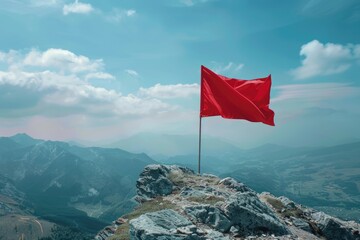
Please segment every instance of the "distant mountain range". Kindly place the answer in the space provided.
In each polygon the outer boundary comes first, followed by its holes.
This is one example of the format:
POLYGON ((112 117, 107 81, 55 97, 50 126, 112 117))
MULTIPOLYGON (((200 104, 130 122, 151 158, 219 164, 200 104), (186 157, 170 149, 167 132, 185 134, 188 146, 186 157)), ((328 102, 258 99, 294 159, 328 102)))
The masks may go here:
POLYGON ((156 162, 145 154, 135 154, 118 149, 93 147, 87 148, 77 146, 62 142, 38 140, 24 134, 20 134, 10 137, 0 137, 0 204, 2 195, 22 203, 24 209, 28 209, 27 214, 31 213, 53 222, 79 228, 87 232, 96 232, 115 218, 132 208, 135 204, 130 200, 134 193, 135 183, 141 170, 147 165, 156 162))
MULTIPOLYGON (((140 133, 126 139, 120 140, 114 143, 107 145, 107 147, 115 147, 125 149, 134 152, 145 152, 154 159, 159 162, 167 164, 176 164, 189 167, 195 170, 197 169, 198 155, 198 136, 194 135, 174 135, 164 134, 144 133, 140 133)), ((208 136, 202 136, 202 167, 203 171, 219 174, 227 172, 228 168, 227 164, 222 164, 224 160, 227 162, 236 162, 240 156, 245 152, 236 146, 224 140, 208 136)))
MULTIPOLYGON (((145 133, 141 133, 108 145, 108 147, 115 147, 125 149, 134 152, 144 152, 152 156, 159 156, 166 157, 180 155, 193 155, 198 153, 198 136, 194 135, 177 135, 163 134, 145 133)), ((208 136, 202 136, 202 142, 203 152, 208 155, 221 157, 229 153, 234 154, 242 153, 242 150, 236 146, 221 139, 208 136)))

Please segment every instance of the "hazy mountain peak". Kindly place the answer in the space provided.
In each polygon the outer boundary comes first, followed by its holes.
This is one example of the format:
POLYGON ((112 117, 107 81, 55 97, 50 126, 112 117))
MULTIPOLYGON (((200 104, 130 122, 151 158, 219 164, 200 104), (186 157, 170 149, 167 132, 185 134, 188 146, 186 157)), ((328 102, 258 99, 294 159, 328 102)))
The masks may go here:
POLYGON ((11 136, 10 139, 11 139, 17 143, 23 146, 30 146, 43 141, 44 140, 35 139, 28 135, 29 134, 23 133, 18 133, 18 134, 11 136))
POLYGON ((33 140, 33 138, 27 134, 25 133, 18 133, 14 135, 9 138, 15 139, 19 139, 17 140, 24 139, 22 140, 29 139, 33 140))

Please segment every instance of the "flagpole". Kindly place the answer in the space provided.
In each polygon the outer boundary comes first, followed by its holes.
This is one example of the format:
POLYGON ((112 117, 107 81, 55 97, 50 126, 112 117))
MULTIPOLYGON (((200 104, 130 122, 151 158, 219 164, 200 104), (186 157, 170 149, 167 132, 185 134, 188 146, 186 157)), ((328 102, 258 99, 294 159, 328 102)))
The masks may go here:
POLYGON ((201 68, 200 85, 200 99, 199 116, 199 141, 198 158, 198 174, 200 174, 200 170, 201 164, 200 166, 201 158, 201 133, 202 117, 201 113, 202 101, 202 85, 203 71, 203 67, 201 64, 201 68))
POLYGON ((200 168, 201 152, 201 128, 202 122, 202 118, 200 115, 199 120, 199 145, 198 160, 198 174, 200 174, 200 168))

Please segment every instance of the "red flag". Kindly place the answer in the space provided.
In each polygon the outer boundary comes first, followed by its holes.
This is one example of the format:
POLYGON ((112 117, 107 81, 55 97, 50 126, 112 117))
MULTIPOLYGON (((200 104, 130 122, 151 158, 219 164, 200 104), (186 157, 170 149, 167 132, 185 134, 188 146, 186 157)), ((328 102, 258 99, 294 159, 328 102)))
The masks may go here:
POLYGON ((269 125, 274 126, 274 112, 269 107, 270 100, 271 74, 268 77, 251 80, 243 80, 225 77, 217 74, 205 67, 201 65, 201 84, 200 117, 218 116, 219 115, 224 118, 235 119, 244 119, 253 122, 261 122, 269 125))

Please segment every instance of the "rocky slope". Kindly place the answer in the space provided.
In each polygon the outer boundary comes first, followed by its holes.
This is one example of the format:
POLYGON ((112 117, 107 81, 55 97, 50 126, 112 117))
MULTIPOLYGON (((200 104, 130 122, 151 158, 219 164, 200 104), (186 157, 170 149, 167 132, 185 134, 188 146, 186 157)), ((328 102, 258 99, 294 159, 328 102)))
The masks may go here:
POLYGON ((140 204, 134 211, 115 221, 113 225, 106 228, 97 235, 97 239, 170 240, 196 240, 215 239, 219 240, 238 239, 322 239, 351 240, 360 239, 360 225, 354 221, 346 222, 323 213, 297 204, 285 197, 276 197, 268 193, 257 193, 243 184, 231 178, 220 179, 216 176, 207 174, 197 175, 190 169, 176 166, 150 165, 143 170, 137 182, 137 194, 136 199, 140 204))

